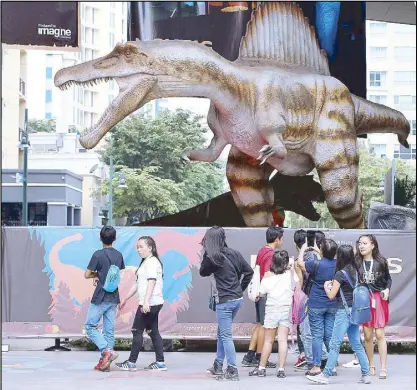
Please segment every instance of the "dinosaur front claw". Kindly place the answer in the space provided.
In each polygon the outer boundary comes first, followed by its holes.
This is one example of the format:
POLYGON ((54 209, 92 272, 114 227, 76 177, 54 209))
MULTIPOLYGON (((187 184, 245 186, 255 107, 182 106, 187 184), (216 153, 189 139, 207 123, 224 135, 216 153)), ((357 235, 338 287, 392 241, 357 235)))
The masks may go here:
POLYGON ((185 154, 184 153, 181 157, 181 161, 184 165, 187 164, 191 161, 189 157, 185 154))
POLYGON ((266 161, 269 158, 273 156, 283 159, 286 156, 287 152, 285 148, 286 147, 276 147, 269 145, 264 145, 260 150, 257 160, 261 160, 260 165, 263 165, 266 161))

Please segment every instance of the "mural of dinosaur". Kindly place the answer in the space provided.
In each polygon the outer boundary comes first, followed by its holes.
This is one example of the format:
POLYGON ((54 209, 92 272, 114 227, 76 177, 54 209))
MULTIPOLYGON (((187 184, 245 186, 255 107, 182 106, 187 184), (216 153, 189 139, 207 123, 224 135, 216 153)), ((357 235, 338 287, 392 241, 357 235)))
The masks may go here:
POLYGON ((253 13, 245 35, 242 39, 238 59, 232 63, 204 45, 193 41, 169 40, 136 41, 117 45, 107 56, 57 71, 54 85, 64 89, 74 83, 82 85, 112 79, 118 83, 120 92, 117 98, 112 102, 96 125, 80 134, 80 143, 86 148, 93 149, 109 130, 126 117, 151 100, 167 97, 198 97, 211 99, 207 122, 214 136, 207 149, 187 151, 184 156, 187 160, 211 162, 215 161, 227 145, 231 145, 226 172, 233 198, 247 226, 262 227, 274 224, 273 214, 274 194, 269 179, 274 170, 289 176, 305 176, 316 167, 329 211, 341 228, 364 228, 361 192, 358 187, 358 162, 357 135, 376 132, 394 132, 403 146, 408 147, 409 123, 400 112, 352 95, 344 84, 330 75, 326 53, 320 49, 315 33, 298 6, 291 2, 269 2, 259 5, 253 13))

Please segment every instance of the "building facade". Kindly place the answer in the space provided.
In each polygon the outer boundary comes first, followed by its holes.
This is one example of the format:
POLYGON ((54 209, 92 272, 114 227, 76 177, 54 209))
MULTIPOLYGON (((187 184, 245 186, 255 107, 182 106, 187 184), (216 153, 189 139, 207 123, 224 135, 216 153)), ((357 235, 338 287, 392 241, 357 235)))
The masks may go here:
POLYGON ((415 163, 416 157, 416 26, 372 21, 367 21, 367 85, 367 98, 372 101, 386 105, 402 112, 410 122, 411 130, 409 139, 410 149, 406 149, 398 143, 397 137, 393 134, 374 134, 368 135, 371 148, 377 156, 392 158, 398 158, 415 163))

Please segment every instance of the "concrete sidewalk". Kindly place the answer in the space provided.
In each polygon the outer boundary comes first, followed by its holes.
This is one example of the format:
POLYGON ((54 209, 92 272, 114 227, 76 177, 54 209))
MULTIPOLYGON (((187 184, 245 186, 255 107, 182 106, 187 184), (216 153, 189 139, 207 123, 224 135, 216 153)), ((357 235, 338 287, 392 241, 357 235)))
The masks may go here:
MULTIPOLYGON (((180 352, 166 353, 166 360, 169 371, 153 373, 142 371, 132 373, 118 371, 113 365, 110 373, 97 372, 93 370, 99 356, 97 352, 71 351, 72 352, 13 351, 2 353, 2 382, 4 390, 65 390, 82 389, 96 390, 108 387, 123 390, 136 390, 142 387, 151 390, 157 390, 167 388, 171 390, 212 390, 216 389, 247 390, 251 387, 260 386, 262 390, 279 388, 281 390, 298 388, 296 390, 311 389, 311 386, 317 386, 306 380, 303 373, 295 372, 292 367, 296 359, 296 354, 289 354, 286 369, 287 379, 278 379, 275 375, 275 370, 269 369, 267 378, 252 378, 248 376, 249 368, 240 368, 240 382, 218 382, 209 377, 205 372, 206 368, 210 366, 215 356, 211 353, 194 353, 180 352)), ((416 355, 389 355, 389 361, 388 380, 380 380, 375 376, 371 386, 378 386, 378 390, 387 389, 396 389, 407 390, 416 389, 416 355)), ((367 386, 356 384, 361 375, 358 368, 346 369, 339 367, 337 377, 332 378, 332 384, 339 387, 347 386, 351 389, 359 389, 367 386)), ((143 367, 154 360, 154 353, 141 353, 138 362, 138 367, 143 367)), ((340 355, 340 365, 352 359, 352 355, 340 355)), ((119 363, 128 357, 128 352, 119 352, 119 363)), ((270 361, 276 361, 278 355, 272 354, 270 361)), ((238 354, 238 362, 242 360, 243 354, 238 354)))

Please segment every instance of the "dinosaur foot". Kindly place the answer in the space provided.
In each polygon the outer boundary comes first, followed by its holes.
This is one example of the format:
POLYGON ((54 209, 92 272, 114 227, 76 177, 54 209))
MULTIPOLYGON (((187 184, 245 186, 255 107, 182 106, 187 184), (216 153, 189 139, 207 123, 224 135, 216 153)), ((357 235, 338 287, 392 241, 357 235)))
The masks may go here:
POLYGON ((266 161, 269 158, 274 156, 278 158, 282 159, 286 157, 287 152, 284 146, 276 146, 266 145, 261 148, 257 160, 261 160, 260 165, 263 165, 266 161))

